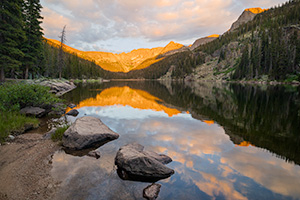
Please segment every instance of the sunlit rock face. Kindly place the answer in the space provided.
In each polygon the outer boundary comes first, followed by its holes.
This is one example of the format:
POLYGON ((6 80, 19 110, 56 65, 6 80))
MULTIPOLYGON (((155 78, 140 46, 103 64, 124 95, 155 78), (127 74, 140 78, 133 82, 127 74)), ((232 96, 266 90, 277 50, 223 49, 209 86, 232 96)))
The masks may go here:
MULTIPOLYGON (((171 117, 182 112, 174 108, 169 108, 158 102, 163 102, 160 99, 142 90, 133 89, 126 86, 124 87, 115 87, 109 88, 104 90, 94 98, 90 98, 82 101, 73 109, 78 109, 83 107, 100 106, 111 106, 115 105, 130 106, 134 108, 143 109, 143 110, 147 109, 157 111, 163 111, 171 117)), ((68 108, 66 112, 72 109, 68 108)))
MULTIPOLYGON (((109 71, 114 72, 128 72, 134 70, 142 69, 146 68, 155 63, 161 60, 162 58, 157 59, 156 57, 162 54, 164 54, 170 51, 179 49, 183 47, 183 45, 172 41, 165 47, 160 47, 149 49, 144 48, 133 50, 128 53, 124 53, 116 54, 108 52, 85 51, 81 51, 68 46, 64 44, 64 50, 69 53, 75 53, 80 57, 89 61, 93 61, 102 68, 109 71)), ((49 44, 56 47, 60 45, 59 41, 52 39, 46 39, 49 44)))
POLYGON ((193 50, 200 46, 201 45, 203 45, 212 41, 218 38, 219 36, 218 34, 214 34, 203 38, 198 39, 194 42, 190 48, 192 50, 193 50))
POLYGON ((249 9, 245 9, 243 13, 240 16, 237 21, 233 23, 229 31, 230 32, 234 31, 236 29, 241 25, 248 22, 253 20, 256 15, 266 11, 269 9, 253 8, 247 8, 249 9))

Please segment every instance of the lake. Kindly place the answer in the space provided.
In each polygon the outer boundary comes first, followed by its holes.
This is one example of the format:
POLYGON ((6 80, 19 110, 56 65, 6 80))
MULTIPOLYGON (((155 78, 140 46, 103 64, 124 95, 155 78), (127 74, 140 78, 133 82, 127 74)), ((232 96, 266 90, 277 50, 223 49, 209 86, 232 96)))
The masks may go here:
POLYGON ((114 162, 115 155, 121 146, 135 142, 142 144, 146 149, 170 156, 173 160, 167 167, 174 169, 175 174, 168 178, 156 182, 162 185, 158 199, 278 199, 300 199, 300 88, 296 87, 279 85, 273 86, 244 85, 231 83, 191 83, 139 81, 111 82, 99 84, 82 84, 76 89, 62 96, 67 102, 76 104, 79 114, 76 118, 71 116, 66 117, 70 123, 83 116, 93 116, 99 118, 111 129, 120 135, 119 139, 109 142, 98 148, 101 154, 101 158, 97 159, 86 156, 80 152, 66 153, 62 150, 53 155, 53 166, 52 173, 54 178, 61 182, 61 188, 57 195, 57 199, 83 199, 87 200, 110 199, 143 199, 143 189, 152 183, 124 180, 118 176, 114 162))

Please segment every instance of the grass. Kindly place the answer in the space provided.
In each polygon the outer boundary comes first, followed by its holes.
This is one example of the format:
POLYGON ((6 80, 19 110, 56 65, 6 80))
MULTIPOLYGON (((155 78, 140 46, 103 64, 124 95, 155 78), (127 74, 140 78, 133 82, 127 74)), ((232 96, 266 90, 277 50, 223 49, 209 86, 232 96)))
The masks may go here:
POLYGON ((52 141, 56 142, 57 141, 62 141, 62 139, 64 132, 71 126, 69 125, 64 125, 63 127, 59 127, 51 137, 52 141))
POLYGON ((29 106, 37 106, 41 107, 53 104, 62 101, 54 95, 49 93, 49 88, 40 85, 28 84, 20 82, 18 83, 5 83, 0 86, 0 142, 3 143, 5 139, 10 133, 15 135, 23 133, 26 131, 26 127, 30 126, 34 128, 38 127, 39 121, 38 119, 27 117, 19 113, 20 109, 29 106))
POLYGON ((20 114, 17 112, 0 112, 0 143, 1 143, 5 142, 5 137, 6 139, 8 135, 14 133, 21 133, 25 131, 25 126, 31 125, 36 128, 39 124, 39 120, 34 118, 30 118, 20 114))

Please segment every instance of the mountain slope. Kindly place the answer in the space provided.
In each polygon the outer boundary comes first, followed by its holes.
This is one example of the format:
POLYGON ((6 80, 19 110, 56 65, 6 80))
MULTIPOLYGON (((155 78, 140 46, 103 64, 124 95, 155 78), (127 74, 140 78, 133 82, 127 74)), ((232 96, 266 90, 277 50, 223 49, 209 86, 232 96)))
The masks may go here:
POLYGON ((245 9, 241 15, 239 16, 238 20, 233 23, 229 31, 230 32, 234 31, 235 30, 241 25, 248 22, 253 20, 256 15, 266 11, 269 9, 253 8, 247 8, 249 9, 245 9))
POLYGON ((202 38, 198 39, 194 42, 190 48, 192 50, 193 50, 200 46, 201 45, 203 45, 212 41, 218 38, 220 35, 216 34, 215 34, 202 38))
MULTIPOLYGON (((150 49, 140 49, 134 50, 128 53, 115 54, 113 53, 107 52, 85 51, 81 51, 68 46, 64 44, 64 50, 69 53, 76 54, 81 58, 94 62, 98 65, 105 70, 113 72, 128 72, 134 70, 146 68, 162 59, 156 59, 156 57, 162 54, 166 53, 170 51, 179 49, 183 47, 183 45, 174 42, 170 42, 167 46, 163 47, 159 47, 150 49)), ((60 42, 56 40, 51 39, 47 39, 51 45, 55 46, 59 46, 60 42)))

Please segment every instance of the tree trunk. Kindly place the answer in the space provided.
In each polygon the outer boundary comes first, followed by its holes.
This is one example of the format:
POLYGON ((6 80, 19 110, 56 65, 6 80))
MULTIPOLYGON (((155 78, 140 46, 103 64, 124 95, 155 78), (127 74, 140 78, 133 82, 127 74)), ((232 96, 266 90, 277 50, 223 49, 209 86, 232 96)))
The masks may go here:
POLYGON ((24 79, 28 79, 28 74, 29 68, 27 64, 26 66, 24 79))
POLYGON ((5 77, 4 70, 4 66, 1 66, 0 73, 0 82, 5 82, 5 77))
POLYGON ((62 74, 60 70, 59 74, 59 78, 61 81, 62 77, 62 74))

